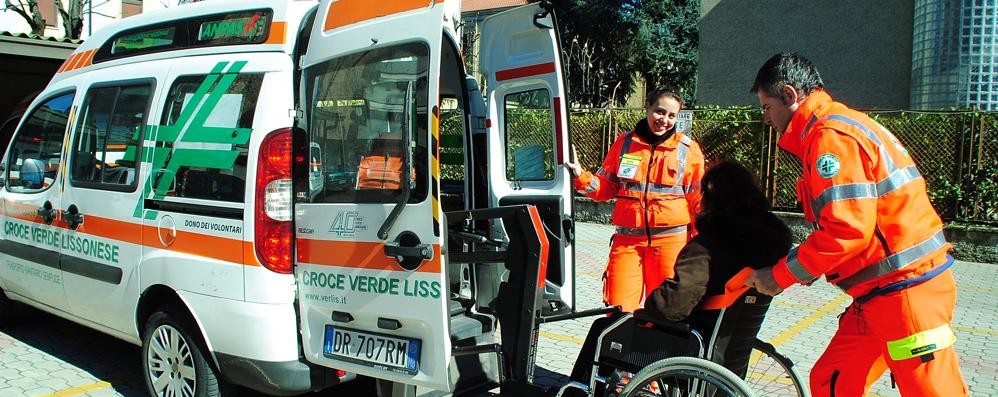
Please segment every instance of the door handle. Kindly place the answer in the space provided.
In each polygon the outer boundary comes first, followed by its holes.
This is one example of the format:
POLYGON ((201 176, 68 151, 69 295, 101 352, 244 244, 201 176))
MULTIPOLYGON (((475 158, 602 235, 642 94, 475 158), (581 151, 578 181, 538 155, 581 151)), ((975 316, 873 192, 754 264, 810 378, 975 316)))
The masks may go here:
POLYGON ((45 201, 42 207, 37 210, 37 214, 43 218, 45 224, 51 225, 57 215, 57 211, 53 209, 53 207, 50 201, 45 201))
POLYGON ((62 212, 62 217, 67 223, 72 230, 76 230, 82 223, 83 225, 84 218, 83 214, 79 212, 78 208, 75 204, 71 204, 66 210, 62 212))
POLYGON ((428 260, 433 258, 434 252, 433 247, 428 244, 422 244, 418 236, 413 231, 404 231, 392 242, 386 242, 384 245, 384 255, 394 258, 403 269, 411 271, 420 267, 424 261, 428 260))
POLYGON ((432 259, 431 248, 428 244, 422 244, 414 246, 400 246, 398 243, 390 242, 385 244, 384 251, 387 256, 393 257, 401 263, 404 259, 413 258, 424 260, 432 259))

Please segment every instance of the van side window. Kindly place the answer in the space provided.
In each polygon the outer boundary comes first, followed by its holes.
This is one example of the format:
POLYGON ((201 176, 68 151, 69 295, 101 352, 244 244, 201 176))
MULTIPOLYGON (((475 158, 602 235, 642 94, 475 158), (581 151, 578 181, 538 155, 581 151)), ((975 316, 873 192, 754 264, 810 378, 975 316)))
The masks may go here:
POLYGON ((180 149, 197 152, 196 161, 202 163, 187 165, 182 163, 176 168, 175 185, 169 195, 176 197, 215 200, 230 202, 244 202, 248 144, 237 139, 247 136, 244 130, 252 129, 256 105, 264 74, 240 74, 233 79, 228 76, 208 75, 181 76, 173 83, 165 102, 161 123, 163 128, 175 126, 180 128, 175 141, 160 142, 156 144, 174 148, 175 153, 180 149), (213 166, 204 166, 205 162, 213 166))
POLYGON ((148 110, 152 87, 147 84, 122 86, 106 86, 89 90, 81 108, 81 115, 71 153, 70 172, 71 180, 74 186, 79 186, 115 190, 134 190, 137 186, 136 167, 148 110))
POLYGON ((550 96, 546 89, 535 89, 506 95, 504 112, 506 149, 506 178, 510 181, 547 181, 554 179, 554 150, 555 138, 552 131, 554 122, 550 96))
POLYGON ((31 112, 17 133, 8 155, 7 164, 7 187, 9 191, 21 193, 31 193, 44 190, 51 186, 60 170, 64 137, 75 92, 69 92, 47 100, 31 112))

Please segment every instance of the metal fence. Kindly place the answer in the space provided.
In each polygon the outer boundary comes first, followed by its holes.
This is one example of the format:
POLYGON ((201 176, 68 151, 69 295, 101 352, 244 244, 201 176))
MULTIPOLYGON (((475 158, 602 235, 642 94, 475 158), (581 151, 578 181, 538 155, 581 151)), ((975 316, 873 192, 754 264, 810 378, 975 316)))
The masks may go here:
MULTIPOLYGON (((930 197, 937 210, 945 220, 974 223, 998 224, 998 113, 976 112, 942 112, 926 113, 902 111, 869 112, 876 120, 893 132, 911 154, 928 184, 930 197)), ((802 171, 799 161, 793 156, 777 148, 778 134, 761 122, 761 111, 754 109, 709 109, 694 111, 694 121, 691 135, 700 144, 708 161, 720 159, 734 159, 755 170, 775 208, 794 211, 800 208, 796 198, 796 182, 802 171)), ((587 169, 595 170, 599 166, 613 141, 620 134, 633 128, 636 122, 644 118, 644 109, 573 110, 571 117, 572 138, 580 160, 587 169)))

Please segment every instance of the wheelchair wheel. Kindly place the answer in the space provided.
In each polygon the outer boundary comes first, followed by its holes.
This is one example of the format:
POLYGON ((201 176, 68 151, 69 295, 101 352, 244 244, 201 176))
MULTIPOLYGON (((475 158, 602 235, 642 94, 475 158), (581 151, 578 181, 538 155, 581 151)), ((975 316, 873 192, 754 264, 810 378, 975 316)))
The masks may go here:
POLYGON ((774 346, 766 342, 756 339, 753 348, 749 363, 746 380, 752 390, 761 395, 779 397, 809 397, 807 385, 794 369, 794 363, 789 359, 776 351, 774 346))
POLYGON ((744 381, 723 366, 707 360, 693 357, 673 357, 658 361, 646 367, 637 373, 625 387, 620 396, 625 397, 650 397, 654 396, 671 397, 750 397, 754 396, 744 381))

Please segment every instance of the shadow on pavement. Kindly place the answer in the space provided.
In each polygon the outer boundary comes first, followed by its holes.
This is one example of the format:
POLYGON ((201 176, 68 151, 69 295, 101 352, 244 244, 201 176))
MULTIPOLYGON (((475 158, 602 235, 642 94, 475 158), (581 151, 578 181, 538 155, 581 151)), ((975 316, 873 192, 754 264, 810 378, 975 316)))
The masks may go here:
POLYGON ((103 381, 110 383, 112 388, 123 396, 145 396, 142 375, 140 371, 141 365, 140 351, 139 347, 94 330, 27 306, 18 304, 14 322, 5 328, 3 332, 33 349, 63 362, 65 369, 75 371, 83 379, 80 384, 69 384, 70 387, 86 386, 103 381))

